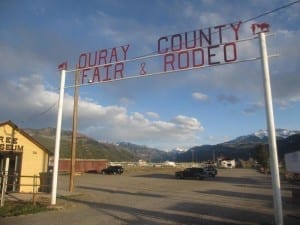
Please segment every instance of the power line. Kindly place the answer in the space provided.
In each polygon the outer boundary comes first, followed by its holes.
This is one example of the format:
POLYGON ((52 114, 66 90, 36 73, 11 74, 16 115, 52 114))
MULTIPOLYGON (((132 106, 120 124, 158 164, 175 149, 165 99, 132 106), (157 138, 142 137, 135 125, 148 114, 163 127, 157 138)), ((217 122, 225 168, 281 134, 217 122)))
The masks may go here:
MULTIPOLYGON (((300 0, 299 0, 292 2, 281 6, 271 10, 258 15, 251 18, 245 20, 241 20, 241 24, 246 23, 247 23, 254 20, 276 12, 283 9, 287 8, 295 4, 300 3, 300 0)), ((144 57, 155 53, 158 51, 156 51, 149 53, 135 58, 144 57)), ((235 21, 237 22, 233 22, 225 24, 224 25, 236 24, 240 21, 235 21)), ((189 31, 186 32, 189 33, 193 31, 194 30, 191 30, 189 31)), ((171 35, 166 35, 166 37, 169 37, 173 35, 171 35)), ((214 34, 218 32, 216 31, 211 33, 214 34)), ((209 27, 205 28, 202 29, 208 29, 209 27)), ((226 28, 224 30, 228 29, 230 28, 226 28)), ((191 42, 193 41, 190 41, 187 43, 191 42)), ((183 31, 182 33, 179 34, 183 34, 183 31)), ((195 39, 198 40, 199 38, 195 39)))
MULTIPOLYGON (((258 15, 248 19, 229 23, 225 24, 226 26, 232 24, 240 23, 242 24, 247 23, 254 20, 267 15, 289 7, 295 4, 300 3, 300 0, 298 0, 293 2, 292 2, 282 6, 276 8, 258 15)), ((118 61, 119 63, 122 62, 127 62, 140 60, 153 57, 154 54, 154 56, 165 55, 162 53, 158 53, 158 51, 153 51, 153 52, 142 55, 126 60, 118 61)), ((84 69, 92 68, 97 67, 106 66, 116 64, 114 63, 106 63, 108 64, 97 65, 88 67, 84 67, 84 69)), ((75 69, 67 70, 67 72, 73 72, 81 69, 75 69)), ((180 33, 179 34, 189 33, 194 31, 195 30, 191 30, 189 31, 188 31, 180 33)), ((218 31, 216 31, 211 33, 212 35, 218 33, 218 31)), ((164 37, 169 37, 173 35, 167 35, 164 37)), ((204 29, 208 29, 211 27, 207 27, 205 28, 201 28, 204 29)), ((193 41, 195 40, 190 40, 192 41, 188 41, 187 44, 193 41)), ((226 28, 223 29, 226 30, 230 28, 228 27, 226 28)), ((197 40, 201 39, 200 38, 200 37, 196 39, 197 40)), ((118 48, 121 46, 117 47, 118 48)), ((178 51, 173 51, 176 52, 178 51)))
MULTIPOLYGON (((265 16, 276 12, 280 10, 285 9, 300 2, 300 0, 296 0, 298 1, 291 2, 287 4, 281 6, 266 12, 260 14, 256 16, 250 18, 243 21, 244 20, 240 21, 243 23, 247 23, 249 22, 265 16)), ((48 112, 55 106, 57 105, 57 102, 55 102, 55 103, 45 110, 40 113, 36 114, 34 114, 21 121, 23 123, 26 121, 31 120, 34 118, 40 117, 44 115, 48 112)), ((130 60, 136 60, 153 55, 154 54, 158 52, 156 51, 150 53, 136 57, 130 60)), ((216 33, 217 32, 213 32, 212 34, 216 33)), ((236 23, 238 22, 234 22, 232 23, 236 23)), ((227 23, 227 25, 229 24, 231 23, 227 23)), ((172 35, 168 35, 166 36, 170 36, 172 35)), ((190 32, 192 31, 187 31, 190 32)), ((154 73, 153 75, 155 75, 154 73)))
POLYGON ((267 12, 261 14, 257 16, 247 19, 248 20, 243 21, 243 23, 246 23, 259 18, 265 16, 269 14, 271 14, 280 10, 283 9, 287 8, 295 4, 300 3, 300 0, 298 0, 287 4, 274 9, 267 12))
MULTIPOLYGON (((189 71, 195 69, 205 69, 210 67, 214 67, 231 64, 235 64, 252 61, 261 59, 261 57, 254 57, 250 58, 237 61, 231 62, 222 63, 213 65, 206 65, 199 67, 190 67, 183 69, 177 69, 165 71, 155 72, 143 75, 130 75, 126 77, 122 78, 118 78, 113 80, 108 80, 90 83, 88 83, 77 85, 73 85, 67 86, 64 88, 73 88, 77 86, 81 86, 94 85, 102 83, 111 83, 111 82, 127 80, 137 78, 142 78, 146 77, 159 75, 173 73, 185 71, 189 71)), ((270 58, 280 56, 277 54, 273 54, 268 56, 270 58)))
POLYGON ((58 103, 57 102, 57 101, 45 110, 39 113, 33 114, 24 119, 19 122, 24 123, 33 119, 37 119, 35 118, 40 117, 44 115, 54 108, 58 103))

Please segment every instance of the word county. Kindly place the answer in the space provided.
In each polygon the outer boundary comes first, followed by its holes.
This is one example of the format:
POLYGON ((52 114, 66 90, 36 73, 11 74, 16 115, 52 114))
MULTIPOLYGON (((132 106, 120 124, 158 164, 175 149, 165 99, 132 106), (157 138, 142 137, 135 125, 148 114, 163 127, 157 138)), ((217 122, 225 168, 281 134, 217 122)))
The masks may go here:
POLYGON ((160 37, 157 43, 157 52, 163 55, 163 62, 164 72, 168 71, 181 70, 189 68, 200 67, 206 65, 215 65, 223 63, 230 63, 237 60, 237 49, 235 41, 239 40, 239 30, 242 22, 236 24, 220 25, 208 28, 183 33, 160 37), (227 42, 229 36, 234 41, 227 42), (226 35, 226 37, 222 37, 226 35))

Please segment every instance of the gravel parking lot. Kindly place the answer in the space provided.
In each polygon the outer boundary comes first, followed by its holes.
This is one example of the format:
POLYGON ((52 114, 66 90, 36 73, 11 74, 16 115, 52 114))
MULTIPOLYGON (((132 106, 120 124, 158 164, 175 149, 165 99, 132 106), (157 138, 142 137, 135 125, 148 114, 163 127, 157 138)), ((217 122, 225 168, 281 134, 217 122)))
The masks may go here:
MULTIPOLYGON (((112 175, 84 174, 75 178, 76 192, 58 199, 58 203, 65 207, 61 210, 45 212, 33 215, 7 218, 0 218, 0 225, 12 224, 33 225, 33 224, 54 225, 119 225, 123 224, 138 225, 148 225, 157 224, 161 225, 198 224, 216 225, 239 224, 273 224, 274 214, 272 198, 271 177, 250 169, 243 169, 219 170, 217 178, 208 178, 204 180, 194 180, 190 179, 178 180, 174 178, 175 169, 154 168, 146 170, 125 171, 124 175, 112 175)), ((283 182, 282 190, 285 225, 293 225, 300 224, 299 212, 300 208, 293 200, 291 194, 292 185, 283 182)), ((59 194, 67 190, 69 177, 65 175, 59 177, 59 194)))

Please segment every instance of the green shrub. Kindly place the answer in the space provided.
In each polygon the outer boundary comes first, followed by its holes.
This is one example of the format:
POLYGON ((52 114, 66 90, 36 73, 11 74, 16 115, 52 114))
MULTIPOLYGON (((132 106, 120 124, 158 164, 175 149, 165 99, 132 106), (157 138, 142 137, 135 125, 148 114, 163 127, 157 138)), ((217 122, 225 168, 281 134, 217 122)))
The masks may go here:
POLYGON ((47 206, 37 203, 34 205, 33 206, 32 202, 17 201, 19 202, 11 201, 6 201, 4 207, 0 208, 0 216, 3 217, 16 216, 21 215, 38 213, 39 212, 48 210, 47 206))

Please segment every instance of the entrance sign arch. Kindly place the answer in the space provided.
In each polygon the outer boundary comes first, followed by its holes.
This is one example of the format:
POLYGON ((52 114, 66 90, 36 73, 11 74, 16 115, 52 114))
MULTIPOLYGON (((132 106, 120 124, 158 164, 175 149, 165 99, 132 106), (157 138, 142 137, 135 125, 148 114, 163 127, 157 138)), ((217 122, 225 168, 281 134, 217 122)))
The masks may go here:
POLYGON ((240 39, 239 32, 242 21, 234 24, 221 25, 174 35, 160 37, 157 42, 157 54, 128 59, 127 55, 130 48, 129 44, 116 48, 104 49, 91 53, 82 53, 79 57, 77 69, 67 71, 67 61, 59 66, 61 73, 61 78, 57 120, 53 173, 51 199, 51 205, 56 205, 58 166, 60 145, 62 114, 63 108, 64 89, 74 87, 131 79, 140 77, 157 75, 204 68, 221 65, 237 63, 261 59, 263 75, 265 103, 266 116, 268 133, 268 140, 270 155, 275 221, 276 224, 283 224, 283 220, 280 183, 278 164, 276 139, 272 98, 269 70, 268 58, 276 55, 268 55, 266 43, 265 32, 269 32, 269 24, 265 23, 257 24, 252 24, 251 28, 252 32, 252 37, 244 39, 240 39), (257 57, 238 60, 238 52, 237 43, 250 40, 256 39, 259 38, 260 53, 261 57, 257 57), (158 57, 162 58, 162 63, 163 71, 157 71, 148 73, 145 60, 154 57, 158 57), (81 83, 69 86, 65 86, 66 72, 75 72, 80 71, 81 77, 81 83), (141 61, 138 75, 125 76, 125 67, 128 62, 141 61), (232 41, 224 41, 224 33, 225 29, 231 31, 232 41))

